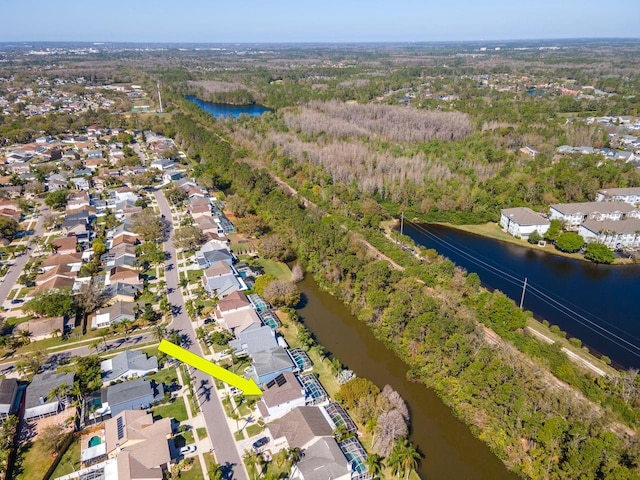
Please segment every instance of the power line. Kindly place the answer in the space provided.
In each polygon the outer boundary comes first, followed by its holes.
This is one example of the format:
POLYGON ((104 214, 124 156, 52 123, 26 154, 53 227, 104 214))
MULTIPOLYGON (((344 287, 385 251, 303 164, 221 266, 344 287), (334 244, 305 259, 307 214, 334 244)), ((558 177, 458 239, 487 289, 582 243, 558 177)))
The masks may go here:
MULTIPOLYGON (((584 315, 569 307, 568 305, 574 305, 560 297, 555 298, 549 293, 544 291, 528 282, 527 284, 533 295, 565 316, 571 316, 572 320, 630 353, 640 358, 640 347, 601 325, 604 324, 639 342, 638 338, 614 325, 602 319, 596 317, 599 323, 588 318, 584 315), (613 339, 619 339, 620 343, 613 339)), ((489 260, 485 261, 480 259, 480 255, 474 254, 454 244, 455 242, 446 240, 437 234, 426 229, 420 225, 409 222, 414 229, 432 239, 436 242, 449 248, 462 256, 472 263, 486 269, 503 280, 517 286, 522 286, 522 280, 518 276, 508 273, 504 269, 492 264, 489 260)))

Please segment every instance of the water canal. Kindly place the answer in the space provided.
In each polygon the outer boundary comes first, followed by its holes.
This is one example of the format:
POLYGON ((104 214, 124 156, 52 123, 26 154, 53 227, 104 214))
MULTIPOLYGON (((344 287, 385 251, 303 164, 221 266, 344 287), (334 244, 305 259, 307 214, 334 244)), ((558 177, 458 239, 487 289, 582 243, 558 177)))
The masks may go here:
POLYGON ((528 284, 524 299, 524 308, 533 312, 538 317, 557 325, 571 336, 581 339, 584 344, 607 356, 623 367, 640 368, 640 317, 638 300, 640 292, 640 265, 599 265, 556 255, 472 234, 440 225, 427 225, 405 224, 404 233, 412 238, 417 244, 434 249, 468 271, 478 273, 482 282, 488 287, 501 290, 516 302, 520 302, 525 276, 528 284))
POLYGON ((468 427, 454 417, 451 410, 432 391, 422 384, 406 381, 407 365, 377 340, 367 326, 350 313, 347 307, 334 297, 320 289, 313 279, 307 277, 299 286, 303 296, 303 307, 298 311, 305 324, 314 335, 317 341, 359 376, 370 379, 381 388, 388 384, 402 395, 410 408, 412 420, 411 440, 425 456, 419 471, 422 479, 436 480, 465 479, 516 480, 517 476, 507 471, 502 462, 492 454, 486 445, 472 435, 468 427))

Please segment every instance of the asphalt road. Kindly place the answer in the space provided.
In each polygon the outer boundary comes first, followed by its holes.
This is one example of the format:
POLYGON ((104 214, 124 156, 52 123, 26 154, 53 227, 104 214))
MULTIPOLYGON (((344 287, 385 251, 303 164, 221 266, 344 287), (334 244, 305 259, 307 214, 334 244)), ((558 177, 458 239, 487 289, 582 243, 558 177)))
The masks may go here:
MULTIPOLYGON (((215 453, 217 462, 222 466, 225 479, 248 480, 248 478, 234 440, 232 433, 229 428, 222 405, 211 377, 197 370, 191 369, 193 379, 195 380, 196 390, 207 428, 215 453)), ((170 258, 165 261, 165 277, 167 289, 172 292, 167 295, 171 305, 180 307, 174 315, 170 327, 178 330, 190 340, 186 342, 189 350, 198 355, 203 354, 195 335, 191 321, 185 311, 184 304, 184 299, 178 284, 179 280, 176 251, 171 239, 163 243, 163 248, 170 258), (170 264, 174 268, 169 268, 170 264)), ((172 217, 169 205, 162 191, 158 190, 154 193, 160 209, 166 220, 172 224, 172 217)))
MULTIPOLYGON (((21 275, 23 267, 31 258, 31 251, 28 250, 22 255, 16 258, 13 265, 12 265, 0 284, 0 305, 2 305, 6 300, 11 289, 17 282, 18 277, 21 275)), ((44 215, 49 213, 49 209, 47 206, 43 206, 36 224, 33 235, 27 238, 34 238, 43 236, 44 229, 42 225, 44 215)))
MULTIPOLYGON (((75 357, 79 357, 91 355, 96 353, 89 343, 85 345, 74 347, 54 353, 49 353, 44 364, 46 369, 49 366, 55 367, 75 357)), ((111 350, 123 347, 130 347, 134 348, 137 346, 155 341, 151 333, 140 333, 142 334, 132 335, 126 340, 123 338, 107 340, 105 349, 104 342, 101 346, 99 352, 101 354, 107 353, 111 350)), ((12 372, 15 364, 18 360, 14 359, 6 362, 0 362, 0 375, 4 374, 8 374, 12 372)), ((71 342, 74 340, 68 340, 71 342)))

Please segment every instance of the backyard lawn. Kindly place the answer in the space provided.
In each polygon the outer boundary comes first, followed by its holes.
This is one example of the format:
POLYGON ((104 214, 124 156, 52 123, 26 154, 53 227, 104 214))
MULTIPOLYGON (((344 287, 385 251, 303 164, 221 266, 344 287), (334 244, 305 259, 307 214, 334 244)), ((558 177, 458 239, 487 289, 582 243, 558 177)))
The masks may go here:
POLYGON ((79 435, 72 442, 67 450, 64 454, 51 477, 52 478, 56 478, 60 476, 66 475, 78 470, 81 468, 80 453, 80 449, 81 443, 79 435))

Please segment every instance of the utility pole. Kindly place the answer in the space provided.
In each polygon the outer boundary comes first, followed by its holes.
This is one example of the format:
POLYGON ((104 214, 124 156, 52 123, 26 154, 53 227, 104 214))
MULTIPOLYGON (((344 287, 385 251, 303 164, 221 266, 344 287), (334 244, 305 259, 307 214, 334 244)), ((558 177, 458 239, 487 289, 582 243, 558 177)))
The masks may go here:
POLYGON ((401 218, 400 233, 401 237, 403 234, 403 230, 404 216, 404 212, 401 213, 401 218))
POLYGON ((527 278, 525 277, 523 285, 522 293, 519 307, 520 307, 521 311, 523 308, 523 303, 525 295, 527 284, 527 278))

